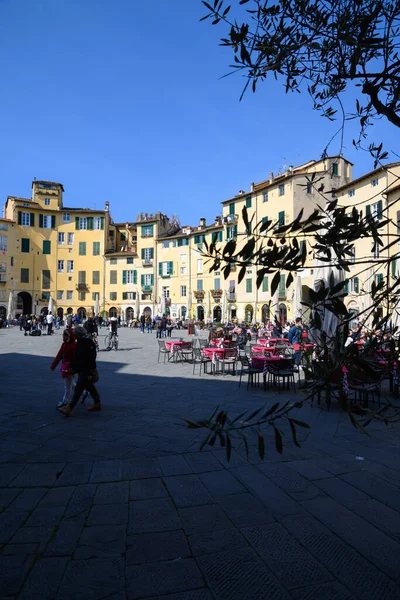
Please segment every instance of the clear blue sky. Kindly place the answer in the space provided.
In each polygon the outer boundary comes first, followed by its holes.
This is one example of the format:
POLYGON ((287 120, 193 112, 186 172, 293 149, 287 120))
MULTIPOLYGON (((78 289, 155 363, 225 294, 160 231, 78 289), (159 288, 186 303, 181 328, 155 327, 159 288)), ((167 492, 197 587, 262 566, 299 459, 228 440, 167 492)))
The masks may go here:
MULTIPOLYGON (((239 75, 220 79, 228 70, 232 57, 229 51, 218 46, 220 36, 226 33, 224 29, 199 20, 206 12, 199 0, 0 0, 0 67, 1 71, 0 118, 1 127, 0 162, 0 188, 2 203, 8 195, 29 196, 32 178, 55 180, 65 184, 65 205, 102 208, 109 199, 114 220, 134 220, 139 211, 158 211, 180 216, 182 224, 195 224, 201 215, 212 220, 221 210, 219 202, 249 187, 250 181, 259 181, 289 164, 296 165, 319 156, 324 145, 337 128, 312 111, 307 95, 285 95, 280 82, 261 86, 257 94, 249 93, 239 102, 243 81, 239 75)), ((372 168, 372 161, 366 153, 356 152, 351 145, 352 134, 349 128, 344 155, 355 164, 356 175, 372 168)), ((394 150, 398 130, 380 123, 373 135, 394 150)), ((332 145, 332 154, 338 150, 338 145, 332 145)))

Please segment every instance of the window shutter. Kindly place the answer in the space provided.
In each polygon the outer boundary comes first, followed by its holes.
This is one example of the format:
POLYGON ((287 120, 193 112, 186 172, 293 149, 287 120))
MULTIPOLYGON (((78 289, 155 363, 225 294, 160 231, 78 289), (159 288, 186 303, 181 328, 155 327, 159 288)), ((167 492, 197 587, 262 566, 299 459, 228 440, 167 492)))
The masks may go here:
POLYGON ((398 210, 397 213, 397 232, 400 233, 400 210, 398 210))
POLYGON ((392 275, 395 279, 396 276, 396 273, 397 259, 394 259, 391 264, 392 275))
POLYGON ((30 216, 30 226, 33 227, 35 226, 35 217, 34 213, 31 213, 30 216))
POLYGON ((21 225, 22 223, 22 211, 18 211, 18 224, 21 225))
POLYGON ((154 276, 155 275, 151 274, 151 285, 154 285, 154 276))
POLYGON ((56 218, 54 214, 51 218, 51 225, 54 230, 56 226, 56 218))
POLYGON ((279 226, 283 226, 285 223, 285 213, 284 211, 280 211, 278 215, 278 224, 279 226))
POLYGON ((236 204, 232 203, 230 204, 229 205, 229 215, 234 215, 235 213, 235 205, 236 204))
POLYGON ((359 279, 360 278, 356 277, 354 279, 354 289, 355 293, 359 293, 359 279))
POLYGON ((141 276, 141 286, 144 286, 145 277, 143 273, 141 276))
POLYGON ((79 230, 79 217, 75 217, 75 229, 78 230, 79 230))
POLYGON ((143 261, 145 257, 145 250, 143 247, 141 251, 141 257, 143 261))
POLYGON ((123 270, 122 275, 122 283, 125 285, 127 281, 127 271, 125 270, 123 270))
POLYGON ((178 239, 178 247, 181 247, 182 245, 182 239, 178 239))
POLYGON ((137 282, 137 271, 135 270, 133 270, 133 282, 136 286, 137 282))
POLYGON ((93 230, 94 225, 94 221, 93 217, 87 217, 87 229, 89 230, 93 230))
POLYGON ((281 275, 280 277, 279 288, 279 295, 283 297, 286 293, 286 279, 285 275, 281 275))
POLYGON ((383 217, 383 204, 382 200, 379 200, 378 202, 378 206, 377 217, 378 219, 382 219, 383 217))
POLYGON ((44 240, 43 243, 43 254, 49 255, 50 253, 51 255, 51 242, 47 240, 44 240))
POLYGON ((162 276, 162 262, 159 262, 159 276, 162 276))
POLYGON ((371 214, 371 207, 372 206, 368 205, 366 207, 366 215, 368 218, 371 214))
POLYGON ((22 249, 21 247, 22 252, 24 252, 29 253, 30 249, 30 239, 28 238, 22 238, 22 249))
POLYGON ((377 277, 378 283, 379 285, 382 281, 383 282, 384 277, 383 274, 378 274, 377 277))
POLYGON ((194 237, 194 242, 195 244, 199 244, 199 237, 200 236, 196 235, 194 237))
POLYGON ((252 291, 252 280, 250 279, 246 279, 246 291, 247 293, 251 293, 252 291))
POLYGON ((44 222, 43 216, 42 214, 39 214, 39 228, 43 228, 43 220, 44 222))
POLYGON ((105 221, 104 217, 100 217, 100 224, 101 230, 104 230, 104 221, 105 221))
POLYGON ((169 264, 169 274, 172 275, 173 273, 173 261, 170 261, 169 264))
POLYGON ((347 294, 348 294, 349 285, 347 280, 345 283, 344 289, 344 293, 347 294))
POLYGON ((236 239, 237 235, 237 225, 235 225, 234 228, 234 236, 236 239))
POLYGON ((150 258, 153 259, 154 257, 154 248, 151 248, 150 251, 150 258))
POLYGON ((268 292, 268 276, 264 276, 263 280, 262 289, 263 292, 268 292))

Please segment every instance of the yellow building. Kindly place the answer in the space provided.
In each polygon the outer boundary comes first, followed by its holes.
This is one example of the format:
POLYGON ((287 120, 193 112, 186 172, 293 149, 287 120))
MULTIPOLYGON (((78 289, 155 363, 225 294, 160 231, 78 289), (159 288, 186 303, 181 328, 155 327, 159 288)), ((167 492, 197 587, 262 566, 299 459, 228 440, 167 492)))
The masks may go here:
POLYGON ((14 274, 14 264, 16 253, 16 248, 15 221, 4 218, 0 218, 0 318, 5 319, 8 317, 10 293, 13 298, 14 274))
POLYGON ((48 308, 51 297, 55 312, 61 316, 69 312, 78 313, 82 317, 93 310, 96 298, 104 285, 104 274, 103 259, 106 249, 109 216, 107 204, 105 210, 93 210, 85 208, 70 208, 63 205, 63 187, 60 183, 34 180, 32 184, 32 198, 28 199, 8 196, 5 207, 5 217, 14 223, 15 249, 12 289, 16 306, 15 314, 38 314, 48 308))

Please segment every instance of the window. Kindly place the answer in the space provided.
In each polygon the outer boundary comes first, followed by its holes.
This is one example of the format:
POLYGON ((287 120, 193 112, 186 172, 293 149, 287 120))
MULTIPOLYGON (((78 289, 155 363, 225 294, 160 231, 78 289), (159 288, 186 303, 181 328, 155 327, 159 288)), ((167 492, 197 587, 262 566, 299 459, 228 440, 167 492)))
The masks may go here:
POLYGON ((247 280, 246 278, 246 293, 252 293, 252 279, 248 278, 247 280))
POLYGON ((332 166, 332 173, 334 176, 338 176, 339 174, 338 163, 333 163, 332 166))
POLYGON ((285 186, 284 184, 280 184, 279 187, 279 196, 283 196, 285 193, 285 186))
POLYGON ((347 283, 347 292, 355 293, 359 293, 359 279, 358 277, 354 277, 354 278, 349 279, 347 283))
POLYGON ((264 292, 268 292, 269 288, 269 285, 268 276, 264 276, 262 284, 262 291, 264 292))
POLYGON ((280 226, 284 226, 285 224, 285 211, 280 211, 278 214, 278 225, 280 226))
POLYGON ((0 230, 4 230, 7 231, 8 229, 8 225, 5 223, 0 223, 0 230))
POLYGON ((180 273, 181 275, 185 275, 187 271, 186 267, 181 267, 180 269, 180 273))
POLYGON ((200 245, 204 243, 205 239, 205 235, 203 234, 201 235, 195 235, 194 238, 194 244, 196 245, 200 245))
POLYGON ((251 208, 252 206, 252 199, 251 197, 247 197, 246 200, 246 208, 251 208))
POLYGON ((187 293, 187 289, 186 285, 181 285, 180 288, 180 296, 182 297, 186 297, 187 293))
POLYGON ((21 222, 20 224, 24 226, 31 226, 31 213, 23 212, 19 214, 21 214, 21 222))
POLYGON ((112 265, 116 265, 117 264, 117 260, 116 258, 112 258, 110 261, 111 266, 112 265))
POLYGON ((350 189, 348 192, 348 197, 354 197, 355 195, 355 189, 350 189))
POLYGON ((142 260, 152 260, 154 257, 154 248, 150 247, 151 248, 142 248, 141 254, 142 260))
POLYGON ((165 277, 169 276, 173 274, 173 263, 174 262, 170 261, 159 262, 159 275, 163 277, 165 277))
POLYGON ((7 249, 7 237, 5 236, 0 236, 0 249, 4 254, 7 249))
POLYGON ((129 257, 126 259, 126 263, 128 264, 132 264, 131 265, 135 262, 134 261, 133 257, 129 257))
POLYGON ((12 257, 10 257, 10 264, 12 268, 14 265, 14 258, 12 257))
POLYGON ((100 242, 93 242, 93 256, 99 256, 100 254, 100 242))
POLYGON ((71 219, 70 214, 68 213, 63 213, 62 219, 63 223, 70 223, 71 219))
POLYGON ((79 293, 78 291, 78 297, 79 301, 83 301, 83 303, 86 299, 86 292, 84 292, 80 291, 79 293))
POLYGON ((117 284, 117 271, 115 270, 111 270, 110 273, 110 284, 117 284))
POLYGON ((268 202, 268 191, 264 191, 266 192, 263 192, 263 203, 268 202))
POLYGON ((92 284, 94 285, 98 285, 100 282, 100 271, 93 271, 92 274, 92 284))
POLYGON ((87 218, 85 217, 79 217, 78 220, 78 229, 81 230, 87 230, 87 218))
POLYGON ((162 296, 166 298, 169 298, 170 296, 170 288, 168 287, 163 287, 162 290, 162 296))
POLYGON ((21 241, 21 251, 25 253, 29 253, 30 249, 30 239, 28 238, 22 238, 21 241))
POLYGON ((67 263, 67 272, 69 273, 73 273, 74 271, 74 261, 72 260, 68 260, 67 263))
POLYGON ((0 263, 0 273, 6 273, 6 263, 0 263))
POLYGON ((384 280, 384 275, 382 274, 377 274, 376 277, 376 283, 377 285, 381 284, 384 280))
POLYGON ((112 301, 116 301, 117 299, 117 292, 110 292, 110 300, 112 301))
POLYGON ((279 288, 279 293, 278 291, 279 297, 284 298, 286 295, 286 277, 285 275, 281 275, 280 277, 279 288))
POLYGON ((43 254, 48 255, 52 254, 51 253, 51 242, 48 240, 44 240, 43 243, 43 254))
POLYGON ((72 232, 73 233, 68 233, 68 245, 74 245, 74 233, 72 232))
POLYGON ((376 242, 375 242, 372 247, 372 251, 374 259, 379 259, 379 244, 376 242))
POLYGON ((125 284, 136 284, 137 282, 137 271, 135 270, 124 270, 122 274, 122 283, 125 284))
POLYGON ((311 194, 312 192, 312 183, 308 181, 306 185, 306 192, 307 194, 311 194))
POLYGON ((198 278, 197 283, 197 291, 203 291, 203 280, 199 280, 198 278))
POLYGON ((349 258, 349 262, 352 264, 356 263, 355 262, 356 253, 355 251, 355 247, 354 247, 350 249, 349 250, 350 253, 349 258))
POLYGON ((154 276, 151 274, 144 274, 146 275, 142 275, 143 281, 143 285, 151 286, 154 282, 154 276))
POLYGON ((47 228, 52 229, 50 228, 55 228, 56 224, 56 220, 55 216, 39 214, 39 227, 42 228, 47 228))
POLYGON ((230 203, 229 206, 229 215, 235 215, 235 203, 230 203))
POLYGON ((71 290, 67 290, 67 298, 65 299, 70 300, 74 299, 73 298, 73 291, 71 290))
POLYGON ((86 284, 86 271, 78 271, 78 283, 81 284, 86 284))
POLYGON ((218 290, 222 289, 220 287, 220 278, 215 278, 214 281, 214 290, 218 290))
POLYGON ((50 292, 47 292, 43 291, 42 294, 42 300, 49 300, 50 298, 50 292))
POLYGON ((186 254, 181 254, 180 257, 180 261, 182 262, 186 262, 186 254))
POLYGON ((379 179, 377 178, 373 178, 375 179, 372 179, 371 183, 373 187, 377 186, 379 182, 379 179))
POLYGON ((79 242, 79 255, 81 256, 85 256, 86 254, 86 242, 79 242))
POLYGON ((237 237, 237 225, 233 225, 235 226, 231 226, 227 227, 226 234, 226 239, 229 240, 237 237))
MULTIPOLYGON (((93 222, 93 229, 95 230, 99 230, 103 229, 102 224, 102 218, 100 217, 94 217, 93 222)), ((122 238, 122 236, 123 234, 121 232, 121 241, 124 241, 125 241, 125 237, 124 240, 122 238)))
POLYGON ((122 295, 122 299, 125 300, 136 300, 136 292, 123 292, 122 295))
POLYGON ((50 204, 50 198, 45 198, 44 200, 44 204, 47 206, 51 205, 50 204))
POLYGON ((51 276, 50 271, 51 270, 43 270, 42 273, 42 289, 50 289, 51 276))
POLYGON ((141 231, 141 236, 144 237, 152 237, 153 235, 154 226, 152 225, 148 225, 146 226, 142 226, 141 231))
POLYGON ((373 218, 376 219, 382 219, 383 215, 382 214, 382 200, 380 200, 376 203, 372 204, 372 210, 371 210, 373 218))
POLYGON ((218 231, 220 232, 214 232, 212 235, 212 242, 214 243, 218 242, 222 242, 223 240, 222 235, 222 231, 218 231))
POLYGON ((57 293, 57 300, 63 300, 64 298, 64 291, 62 290, 58 290, 57 293))
POLYGON ((63 273, 64 271, 64 260, 58 260, 58 272, 63 273))
POLYGON ((183 238, 181 239, 177 239, 173 240, 173 245, 174 247, 178 247, 185 246, 189 244, 189 240, 187 238, 183 238))
POLYGON ((92 301, 96 302, 98 294, 98 292, 92 292, 92 301))
POLYGON ((170 244, 169 241, 164 241, 163 244, 163 248, 169 248, 170 244))
POLYGON ((197 273, 202 273, 203 271, 203 259, 198 259, 197 262, 197 273))
POLYGON ((65 233, 58 232, 58 244, 60 245, 64 245, 65 241, 65 233))
POLYGON ((21 283, 29 283, 29 269, 27 268, 21 268, 21 273, 20 277, 21 279, 21 283))

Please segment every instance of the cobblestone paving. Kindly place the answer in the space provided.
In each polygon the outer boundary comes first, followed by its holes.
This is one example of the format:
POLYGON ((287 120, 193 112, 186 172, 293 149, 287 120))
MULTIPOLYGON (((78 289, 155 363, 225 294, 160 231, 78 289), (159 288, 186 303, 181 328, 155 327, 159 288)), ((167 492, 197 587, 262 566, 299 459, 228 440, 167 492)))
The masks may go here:
MULTIPOLYGON (((249 463, 242 447, 234 450, 229 464, 221 447, 198 451, 204 432, 186 429, 181 419, 207 417, 218 404, 234 412, 274 403, 278 394, 239 386, 237 376, 193 376, 190 364, 157 363, 158 350, 154 334, 142 334, 137 330, 120 330, 120 351, 98 353, 103 412, 89 414, 81 404, 68 419, 54 409, 61 396, 62 382, 58 372, 50 373, 49 366, 61 342, 61 334, 31 338, 14 329, 0 331, 0 598, 31 600, 264 600, 286 599, 303 600, 398 600, 400 596, 400 427, 371 428, 371 437, 361 436, 333 406, 329 413, 305 406, 298 417, 312 425, 311 433, 300 449, 291 444, 287 434, 283 456, 275 453, 272 435, 266 435, 267 455, 261 462, 252 443, 249 463)), ((290 397, 282 393, 278 398, 283 401, 290 397)))

